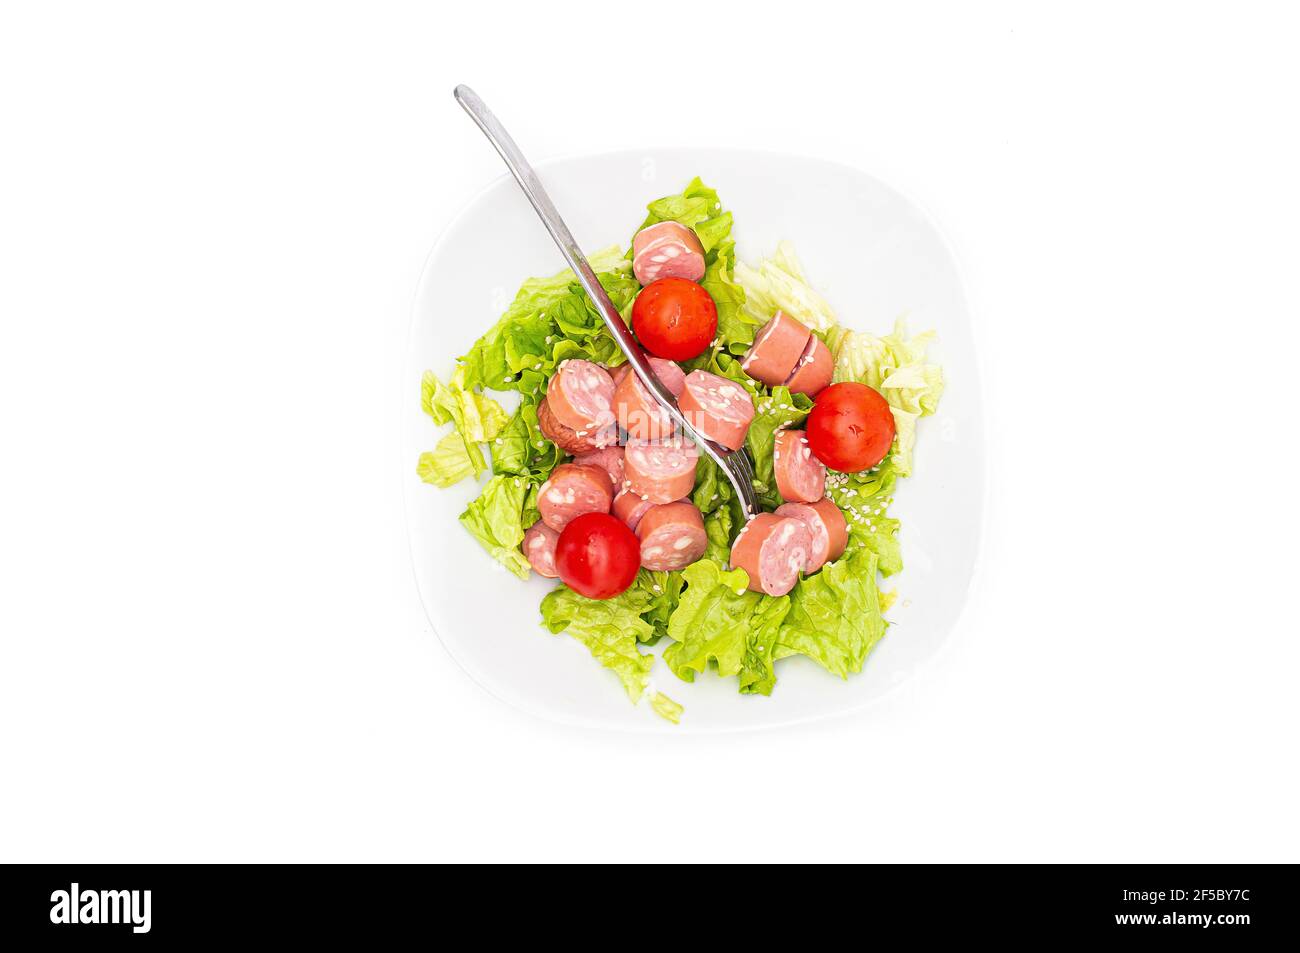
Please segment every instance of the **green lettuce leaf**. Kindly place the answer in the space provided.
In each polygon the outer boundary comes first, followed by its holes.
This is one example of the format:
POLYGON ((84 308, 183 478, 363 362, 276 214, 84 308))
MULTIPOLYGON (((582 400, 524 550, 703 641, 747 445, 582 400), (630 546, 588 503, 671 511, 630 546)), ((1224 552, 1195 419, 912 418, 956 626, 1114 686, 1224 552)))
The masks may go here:
POLYGON ((770 695, 775 684, 776 678, 774 665, 777 658, 776 647, 780 628, 789 611, 789 595, 774 599, 767 596, 762 596, 751 622, 752 632, 738 678, 740 693, 770 695))
POLYGON ((525 525, 523 519, 524 509, 532 484, 523 478, 499 475, 488 481, 479 497, 469 503, 459 519, 462 524, 494 558, 521 579, 528 579, 531 571, 529 563, 519 548, 524 536, 525 525))
POLYGON ((857 549, 800 582, 791 593, 789 610, 780 626, 775 652, 777 659, 798 653, 808 656, 832 673, 843 678, 860 671, 868 654, 884 634, 888 625, 881 613, 877 576, 878 556, 865 549, 857 549))
MULTIPOLYGON (((704 516, 704 523, 708 544, 704 556, 721 565, 728 565, 730 558, 730 550, 741 521, 732 506, 720 506, 704 516)), ((738 501, 734 509, 739 509, 738 501)))
POLYGON ((916 441, 917 422, 921 414, 907 411, 891 405, 890 409, 895 422, 896 432, 895 441, 891 451, 895 470, 899 476, 907 476, 911 474, 916 441))
POLYGON ((438 424, 452 423, 457 433, 462 437, 468 460, 476 477, 487 468, 480 444, 495 438, 509 421, 509 416, 499 403, 485 395, 464 387, 462 372, 458 370, 453 376, 449 385, 443 385, 432 372, 426 371, 422 377, 421 398, 422 408, 438 424))
POLYGON ((692 496, 692 501, 702 513, 708 542, 705 557, 724 565, 729 561, 730 546, 742 522, 739 503, 729 482, 713 461, 702 454, 697 461, 696 483, 692 496))
POLYGON ((540 491, 540 483, 534 482, 530 487, 525 497, 521 518, 521 525, 526 530, 540 520, 540 512, 537 506, 537 502, 540 491))
MULTIPOLYGON (((539 395, 558 362, 570 358, 581 358, 609 364, 622 362, 621 354, 598 313, 569 270, 550 277, 528 279, 498 322, 459 359, 464 389, 516 390, 527 395, 539 395)), ((601 283, 625 319, 640 286, 631 275, 631 266, 617 246, 594 253, 588 260, 601 283)))
POLYGON ((542 624, 553 633, 565 632, 585 645, 597 661, 617 675, 632 702, 637 704, 648 685, 655 656, 641 653, 638 645, 653 636, 653 626, 640 617, 649 604, 648 591, 635 584, 623 593, 608 600, 591 600, 563 586, 550 591, 541 604, 542 624))
POLYGON ((778 309, 783 311, 815 330, 827 330, 838 322, 828 302, 810 286, 791 244, 783 240, 770 258, 761 260, 757 268, 752 268, 741 262, 736 263, 733 275, 745 294, 744 313, 755 323, 761 325, 771 318, 778 309))
POLYGON ((891 455, 876 468, 858 473, 848 474, 835 471, 828 472, 826 493, 844 513, 848 528, 847 550, 865 549, 878 556, 880 573, 887 577, 901 571, 903 565, 900 545, 897 536, 899 521, 887 515, 898 474, 894 464, 895 457, 891 455))
POLYGON ((746 438, 746 443, 754 462, 755 488, 764 507, 772 509, 784 502, 777 489, 774 471, 775 436, 780 429, 800 428, 812 407, 812 401, 805 395, 792 395, 786 387, 780 386, 771 389, 768 395, 757 399, 755 403, 755 414, 746 438))
POLYGON ((743 311, 745 292, 732 278, 732 267, 734 263, 734 243, 728 242, 724 246, 717 259, 707 266, 701 284, 714 300, 718 315, 718 346, 733 354, 743 354, 752 342, 759 323, 743 311))
POLYGON ((640 640, 648 644, 654 644, 667 633, 668 622, 679 601, 683 585, 683 577, 680 571, 668 572, 647 570, 643 568, 639 572, 635 584, 647 593, 647 604, 640 616, 653 627, 653 634, 640 640))
POLYGON ((681 715, 684 711, 684 707, 659 691, 651 697, 651 705, 653 710, 662 717, 674 724, 679 724, 681 715))
POLYGON ((444 435, 433 452, 425 452, 420 455, 417 465, 417 473, 423 481, 441 487, 448 487, 474 474, 474 467, 464 441, 458 433, 453 431, 444 435))
POLYGON ((668 625, 668 635, 675 641, 663 653, 664 661, 678 677, 688 682, 714 662, 719 676, 738 675, 742 693, 770 693, 775 680, 773 651, 780 626, 790 606, 789 597, 771 598, 747 590, 748 576, 743 569, 725 571, 712 559, 703 559, 683 569, 686 587, 668 625))
POLYGON ((563 452, 543 436, 538 426, 537 405, 526 397, 520 404, 506 426, 491 444, 493 473, 500 475, 523 476, 538 483, 542 483, 563 457, 563 452))
POLYGON ((723 211, 717 192, 703 183, 697 176, 680 193, 653 200, 647 207, 649 213, 637 231, 664 221, 674 221, 693 229, 699 238, 707 256, 729 238, 732 224, 731 212, 723 211))
POLYGON ((712 460, 702 453, 697 460, 695 485, 692 495, 692 501, 703 514, 707 515, 720 508, 731 498, 733 491, 729 482, 712 460))

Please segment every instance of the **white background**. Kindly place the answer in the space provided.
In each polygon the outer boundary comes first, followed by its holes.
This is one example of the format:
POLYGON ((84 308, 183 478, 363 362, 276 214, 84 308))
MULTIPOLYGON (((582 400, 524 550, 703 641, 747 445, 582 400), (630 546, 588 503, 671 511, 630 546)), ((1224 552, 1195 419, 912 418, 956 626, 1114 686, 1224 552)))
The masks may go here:
POLYGON ((1297 33, 1284 5, 974 5, 708 4, 5 4, 0 27, 0 861, 443 859, 1297 861, 1296 382, 1300 197, 1297 33), (437 644, 416 597, 403 522, 399 384, 412 294, 426 253, 449 216, 501 170, 495 155, 449 96, 455 82, 474 84, 534 157, 638 145, 742 145, 792 150, 854 163, 919 199, 949 233, 977 316, 989 415, 992 491, 984 556, 967 612, 939 660, 861 716, 804 728, 729 737, 621 736, 559 728, 516 713, 476 689, 437 644))

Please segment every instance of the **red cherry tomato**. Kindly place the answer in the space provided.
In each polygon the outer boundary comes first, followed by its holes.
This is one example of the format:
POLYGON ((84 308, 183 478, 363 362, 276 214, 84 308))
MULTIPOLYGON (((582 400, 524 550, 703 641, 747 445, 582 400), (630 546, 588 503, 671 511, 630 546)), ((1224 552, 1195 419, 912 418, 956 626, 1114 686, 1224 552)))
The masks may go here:
POLYGON ((588 513, 573 519, 562 531, 557 542, 555 564, 560 579, 573 590, 592 599, 608 599, 627 589, 636 577, 640 564, 640 545, 635 535, 621 520, 604 513, 588 513))
POLYGON ((879 464, 889 451, 895 436, 895 422, 888 403, 877 391, 866 385, 854 382, 842 382, 827 387, 817 395, 813 408, 806 422, 806 434, 812 453, 828 467, 845 472, 858 472, 879 464))
POLYGON ((697 283, 680 277, 664 277, 646 286, 635 299, 632 310, 632 324, 635 335, 650 353, 661 358, 678 361, 688 360, 702 353, 714 340, 717 330, 717 311, 715 303, 707 291, 697 283))

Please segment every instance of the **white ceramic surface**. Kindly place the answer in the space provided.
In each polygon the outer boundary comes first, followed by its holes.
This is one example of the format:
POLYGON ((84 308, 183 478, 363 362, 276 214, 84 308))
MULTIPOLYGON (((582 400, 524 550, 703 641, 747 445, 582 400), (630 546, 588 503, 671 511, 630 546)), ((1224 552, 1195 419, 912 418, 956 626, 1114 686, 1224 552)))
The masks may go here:
POLYGON ((510 705, 559 722, 628 730, 688 732, 741 730, 816 719, 859 709, 902 682, 941 647, 961 613, 978 554, 985 500, 985 448, 975 343, 960 279, 948 246, 927 216, 896 191, 857 169, 818 159, 747 150, 649 149, 562 159, 538 164, 541 177, 581 245, 589 252, 616 243, 627 245, 650 199, 681 190, 695 174, 718 190, 725 207, 734 213, 739 256, 752 263, 783 239, 791 239, 814 286, 828 298, 843 324, 879 333, 891 331, 896 315, 906 315, 912 332, 935 328, 940 336, 931 353, 944 367, 948 385, 937 414, 920 422, 913 476, 900 481, 891 513, 901 519, 904 571, 884 583, 900 595, 887 617, 893 624, 860 673, 843 682, 802 657, 781 661, 773 696, 740 696, 734 678, 698 677, 693 685, 680 682, 658 662, 653 685, 686 706, 681 726, 671 726, 642 705, 632 707, 614 675, 602 669, 576 641, 540 628, 538 602, 555 583, 537 577, 522 583, 489 557, 456 521, 478 488, 471 481, 445 490, 422 484, 414 473, 417 454, 434 446, 441 432, 419 409, 419 377, 426 367, 445 377, 463 352, 505 309, 524 277, 558 272, 563 264, 558 251, 513 181, 504 175, 492 183, 446 228, 427 262, 415 300, 405 384, 407 424, 405 491, 415 575, 429 619, 448 651, 477 683, 510 705))

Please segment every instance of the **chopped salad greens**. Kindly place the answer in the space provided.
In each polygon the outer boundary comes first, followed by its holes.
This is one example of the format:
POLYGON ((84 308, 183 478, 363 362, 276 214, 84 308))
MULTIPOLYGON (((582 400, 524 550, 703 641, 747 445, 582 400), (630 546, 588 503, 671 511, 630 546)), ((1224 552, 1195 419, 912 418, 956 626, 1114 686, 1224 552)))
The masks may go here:
MULTIPOLYGON (((911 474, 918 421, 935 412, 944 387, 943 370, 925 357, 934 333, 909 336, 901 318, 884 337, 842 326, 828 302, 812 288, 789 242, 752 267, 736 259, 732 216, 714 191, 696 178, 682 192, 652 201, 640 230, 673 221, 697 235, 703 258, 701 284, 717 307, 716 337, 702 353, 680 364, 684 372, 704 371, 744 389, 755 411, 743 441, 753 460, 758 497, 766 511, 784 503, 776 473, 778 433, 803 426, 815 404, 811 396, 757 381, 741 366, 760 329, 779 311, 805 324, 833 355, 833 381, 866 384, 886 399, 897 433, 880 463, 856 473, 828 471, 824 494, 840 509, 847 528, 845 551, 777 596, 753 590, 746 569, 732 566, 732 549, 746 524, 731 486, 707 456, 699 456, 690 499, 702 518, 706 546, 698 560, 674 571, 637 570, 633 583, 612 598, 592 599, 561 583, 541 600, 541 623, 548 631, 577 639, 619 679, 633 704, 648 696, 653 711, 676 724, 683 708, 650 686, 656 646, 667 670, 686 683, 708 674, 734 679, 740 693, 766 695, 774 692, 782 659, 802 654, 840 678, 858 672, 889 626, 883 615, 893 597, 879 583, 903 569, 897 521, 887 514, 898 479, 911 474)), ((564 362, 576 359, 615 369, 626 360, 570 271, 527 280, 501 318, 468 349, 445 380, 425 372, 420 403, 435 424, 451 426, 417 462, 419 479, 442 488, 473 477, 483 487, 459 519, 489 555, 523 580, 531 576, 530 560, 520 546, 542 515, 541 495, 557 468, 571 457, 545 434, 538 414, 552 378, 564 362), (519 405, 510 413, 490 394, 515 391, 519 405)), ((591 255, 590 265, 626 322, 642 286, 634 272, 634 252, 616 245, 591 255)))

